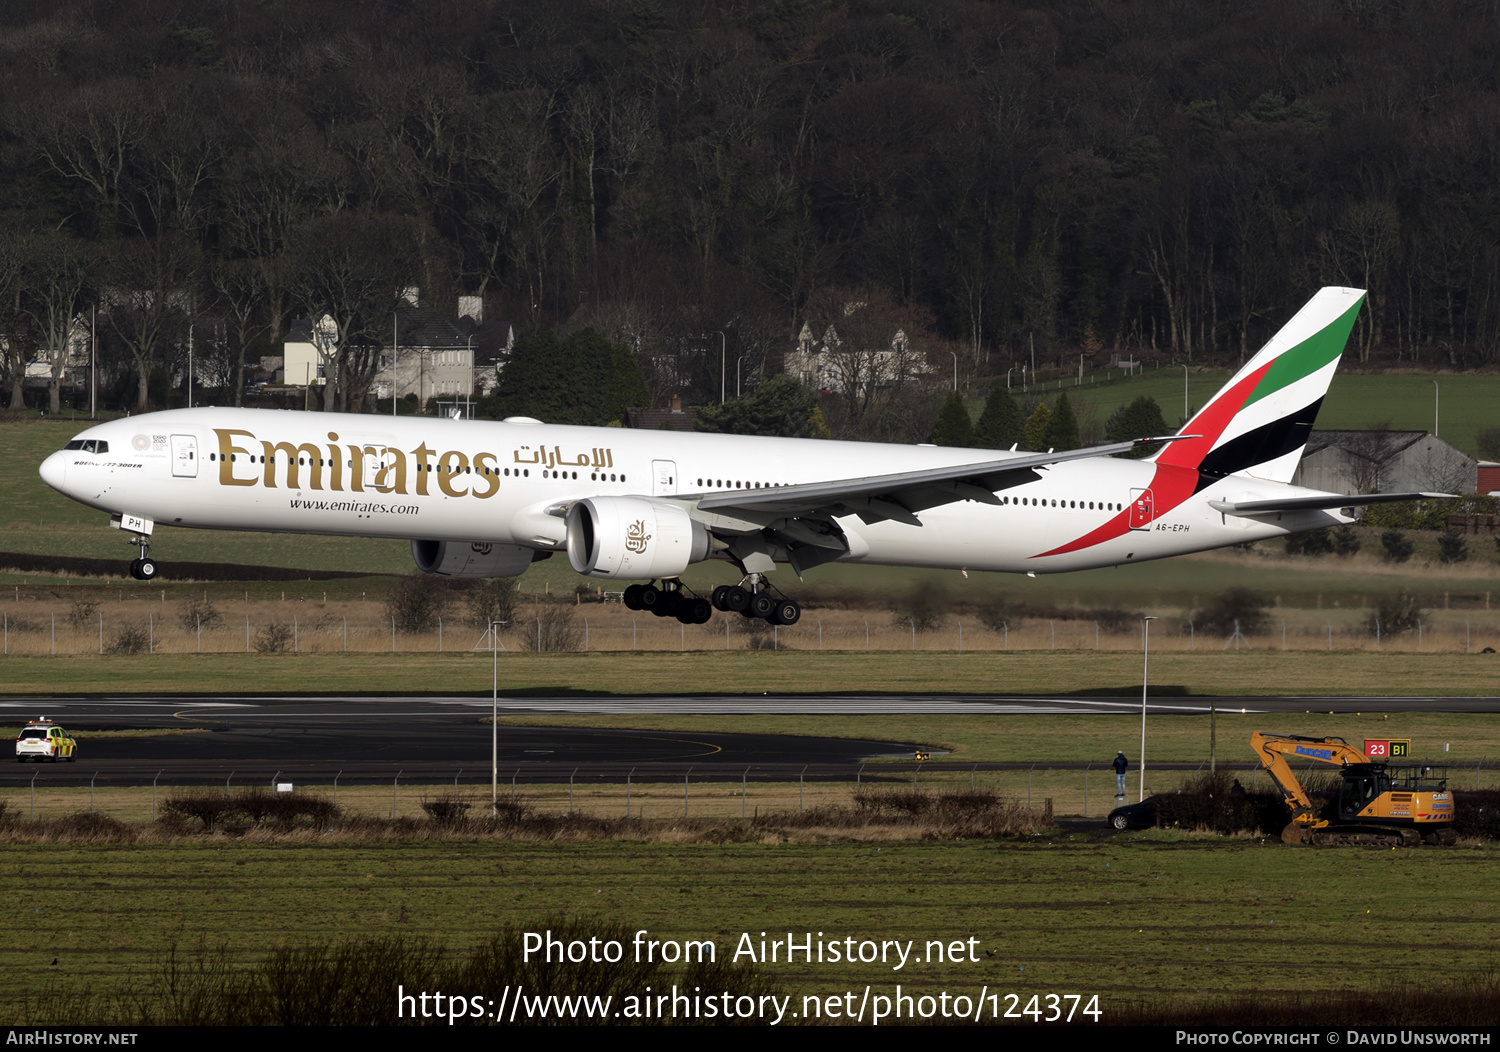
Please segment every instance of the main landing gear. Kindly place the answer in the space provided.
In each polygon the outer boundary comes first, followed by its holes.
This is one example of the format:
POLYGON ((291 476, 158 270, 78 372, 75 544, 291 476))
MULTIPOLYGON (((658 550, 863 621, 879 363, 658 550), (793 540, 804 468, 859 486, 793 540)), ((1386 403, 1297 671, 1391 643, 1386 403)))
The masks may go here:
POLYGON ((800 619, 801 609, 798 603, 783 596, 773 595, 768 584, 760 574, 751 574, 739 585, 723 585, 713 589, 711 601, 692 594, 676 579, 664 579, 659 582, 631 585, 625 589, 623 599, 627 609, 648 611, 660 617, 674 617, 684 624, 705 624, 711 619, 713 610, 738 613, 747 618, 759 618, 775 625, 792 626, 800 619))
POLYGON ((713 608, 708 601, 699 596, 689 594, 678 579, 663 579, 659 586, 655 583, 630 585, 625 589, 623 598, 627 609, 648 611, 659 617, 674 617, 683 624, 704 624, 711 620, 713 608))
POLYGON ((783 596, 775 596, 769 591, 770 587, 761 574, 749 574, 740 585, 717 587, 712 594, 712 601, 715 608, 728 612, 736 612, 747 618, 760 618, 772 624, 790 626, 796 624, 800 618, 801 610, 799 603, 783 596))

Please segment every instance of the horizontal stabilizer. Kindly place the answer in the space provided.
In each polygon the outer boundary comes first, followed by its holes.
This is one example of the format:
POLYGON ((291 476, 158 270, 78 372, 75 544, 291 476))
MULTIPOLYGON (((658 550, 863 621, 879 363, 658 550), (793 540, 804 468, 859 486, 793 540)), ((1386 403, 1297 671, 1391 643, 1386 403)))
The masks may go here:
POLYGON ((1280 512, 1317 510, 1426 499, 1452 499, 1457 495, 1432 492, 1407 492, 1351 495, 1330 494, 1315 494, 1309 496, 1238 502, 1209 501, 1209 505, 1216 511, 1226 515, 1249 516, 1280 512))

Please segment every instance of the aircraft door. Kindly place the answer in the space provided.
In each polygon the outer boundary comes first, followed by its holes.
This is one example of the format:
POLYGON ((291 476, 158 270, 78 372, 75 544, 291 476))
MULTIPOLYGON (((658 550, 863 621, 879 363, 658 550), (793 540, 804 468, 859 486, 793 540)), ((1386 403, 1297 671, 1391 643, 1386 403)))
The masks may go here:
POLYGON ((1154 507, 1151 489, 1132 489, 1131 494, 1131 502, 1129 512, 1129 527, 1133 530, 1148 530, 1154 515, 1154 507))
POLYGON ((657 460, 652 463, 653 474, 652 491, 653 496, 673 495, 677 494, 676 471, 675 461, 657 460))
POLYGON ((381 473, 394 465, 397 452, 381 443, 373 446, 367 445, 360 459, 362 467, 362 485, 366 491, 373 490, 382 482, 389 482, 389 478, 381 479, 381 473))
POLYGON ((192 478, 197 476, 197 441, 195 435, 170 435, 170 445, 172 460, 172 473, 174 477, 192 478))

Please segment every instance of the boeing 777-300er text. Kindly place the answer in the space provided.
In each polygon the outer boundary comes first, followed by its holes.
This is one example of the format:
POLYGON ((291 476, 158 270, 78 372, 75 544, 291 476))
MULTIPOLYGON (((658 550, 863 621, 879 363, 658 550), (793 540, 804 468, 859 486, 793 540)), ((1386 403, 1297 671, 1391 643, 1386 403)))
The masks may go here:
POLYGON ((1133 563, 1348 523, 1355 505, 1443 494, 1338 495, 1289 484, 1364 297, 1361 290, 1325 287, 1154 456, 1139 460, 1111 458, 1137 442, 1042 453, 552 425, 525 417, 494 422, 218 408, 175 410, 116 420, 86 430, 43 462, 40 475, 54 489, 111 517, 140 548, 130 572, 142 580, 157 575, 148 548, 157 525, 409 539, 417 566, 428 573, 476 578, 519 575, 533 561, 565 550, 575 571, 595 577, 639 581, 624 592, 629 607, 706 623, 713 608, 794 624, 801 610, 765 577, 782 561, 799 573, 830 561, 1037 574, 1133 563), (705 599, 684 588, 679 577, 689 565, 709 558, 730 562, 740 576, 705 599))

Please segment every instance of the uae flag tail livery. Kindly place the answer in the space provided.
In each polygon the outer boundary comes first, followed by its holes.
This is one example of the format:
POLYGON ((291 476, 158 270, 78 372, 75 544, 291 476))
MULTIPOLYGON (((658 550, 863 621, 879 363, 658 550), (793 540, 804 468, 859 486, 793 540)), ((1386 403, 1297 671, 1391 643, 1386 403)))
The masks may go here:
POLYGON ((1321 289, 1182 430, 1181 434, 1201 436, 1168 445, 1153 458, 1159 465, 1197 469, 1200 479, 1197 489, 1228 475, 1244 474, 1275 482, 1290 483, 1365 296, 1362 290, 1334 287, 1321 289))

